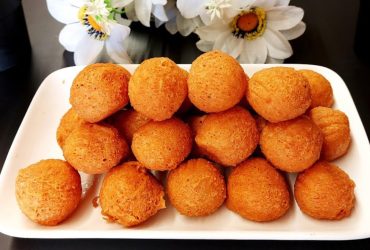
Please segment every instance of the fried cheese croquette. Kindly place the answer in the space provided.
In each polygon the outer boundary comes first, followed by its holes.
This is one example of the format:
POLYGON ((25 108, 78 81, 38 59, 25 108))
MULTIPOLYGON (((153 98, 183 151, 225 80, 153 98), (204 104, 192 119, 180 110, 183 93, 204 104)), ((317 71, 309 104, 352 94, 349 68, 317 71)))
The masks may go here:
POLYGON ((64 144, 65 140, 74 129, 86 123, 83 119, 80 118, 74 110, 75 109, 70 108, 63 116, 57 129, 57 139, 58 145, 62 148, 64 144))
POLYGON ((132 109, 128 109, 130 110, 123 110, 119 111, 112 116, 112 124, 120 133, 127 141, 128 144, 131 145, 133 135, 140 127, 144 125, 150 121, 150 118, 149 118, 138 112, 132 109))
POLYGON ((310 86, 307 79, 300 73, 293 68, 285 67, 273 67, 260 70, 253 75, 249 81, 246 93, 247 99, 252 108, 262 117, 270 122, 278 122, 292 119, 304 114, 311 104, 310 86))
POLYGON ((310 107, 311 108, 317 107, 319 106, 330 107, 332 106, 334 101, 332 88, 330 82, 323 76, 315 71, 309 70, 303 69, 305 70, 297 70, 307 79, 310 86, 312 101, 310 107))
POLYGON ((309 112, 309 115, 312 120, 321 130, 324 136, 323 147, 322 146, 321 158, 325 160, 331 161, 336 159, 346 154, 349 148, 351 140, 350 131, 350 127, 348 118, 345 113, 340 111, 325 107, 316 107, 309 112))
POLYGON ((77 170, 89 174, 101 174, 106 172, 111 168, 115 166, 129 154, 129 148, 125 140, 120 136, 118 131, 112 126, 105 124, 85 124, 75 129, 66 139, 63 149, 63 153, 66 160, 77 170))
POLYGON ((259 140, 259 133, 254 119, 248 111, 238 106, 226 111, 207 115, 199 129, 194 140, 202 153, 212 160, 224 166, 235 166, 251 155, 256 148, 259 140))
POLYGON ((16 180, 16 199, 21 210, 28 218, 34 222, 42 225, 51 226, 57 225, 69 217, 76 209, 80 201, 82 192, 80 174, 69 164, 62 160, 49 159, 47 160, 42 160, 23 169, 19 170, 16 180))
POLYGON ((183 215, 191 217, 202 216, 206 216, 215 212, 223 203, 226 197, 226 189, 224 177, 217 168, 210 162, 204 159, 201 158, 197 159, 192 159, 183 163, 176 169, 169 171, 167 178, 166 192, 171 203, 175 207, 177 211, 183 215))
POLYGON ((167 120, 158 122, 152 121, 139 128, 137 132, 134 134, 132 144, 132 150, 137 160, 143 164, 147 168, 153 170, 169 170, 177 167, 190 153, 192 146, 192 135, 189 126, 177 118, 173 118, 167 120))
POLYGON ((289 187, 283 175, 270 164, 269 162, 262 158, 252 158, 245 161, 232 170, 227 181, 227 195, 226 206, 232 211, 249 220, 260 222, 270 221, 275 220, 283 216, 289 209, 291 204, 290 199, 289 187))
POLYGON ((165 208, 164 193, 163 188, 156 178, 149 173, 139 162, 126 162, 118 166, 111 169, 105 176, 100 190, 99 199, 102 211, 103 218, 110 222, 115 222, 127 227, 131 227, 142 223, 152 217, 160 210, 165 208))
POLYGON ((262 152, 269 161, 276 167, 287 172, 299 172, 309 167, 313 164, 320 158, 320 154, 323 142, 323 136, 319 128, 306 116, 302 116, 295 119, 278 123, 268 123, 261 132, 260 144, 262 152))
POLYGON ((295 183, 294 190, 295 198, 302 212, 316 219, 339 220, 349 216, 355 204, 355 197, 354 192, 355 184, 345 172, 335 165, 324 161, 319 161, 310 168, 299 174, 298 175, 295 183))
POLYGON ((77 75, 73 82, 70 93, 70 103, 80 118, 92 123, 99 122, 122 108, 129 102, 128 93, 128 84, 131 75, 126 69, 118 65, 107 63, 96 63, 98 64, 93 64, 86 67, 77 75))
POLYGON ((187 75, 183 69, 176 65, 173 61, 168 58, 161 57, 146 60, 140 65, 136 69, 129 83, 129 96, 131 104, 135 110, 156 121, 160 121, 171 118, 174 113, 180 108, 187 95, 187 75))
POLYGON ((188 79, 189 99, 197 108, 207 113, 224 111, 231 108, 240 102, 246 89, 247 79, 245 72, 238 62, 232 57, 220 51, 213 51, 202 54, 192 63, 188 79))

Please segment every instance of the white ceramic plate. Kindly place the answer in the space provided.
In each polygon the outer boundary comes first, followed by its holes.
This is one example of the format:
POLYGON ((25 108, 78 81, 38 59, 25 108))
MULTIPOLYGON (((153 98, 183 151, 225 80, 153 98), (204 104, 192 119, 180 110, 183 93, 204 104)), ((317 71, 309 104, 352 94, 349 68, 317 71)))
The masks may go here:
MULTIPOLYGON (((58 147, 55 137, 57 127, 62 116, 70 107, 68 100, 70 87, 73 80, 82 67, 72 67, 59 70, 48 76, 40 86, 32 101, 10 149, 0 177, 0 231, 11 236, 33 238, 142 238, 183 239, 250 239, 329 240, 337 240, 354 239, 370 237, 370 146, 363 126, 351 96, 343 80, 332 70, 320 66, 308 65, 292 65, 284 64, 299 69, 312 69, 324 75, 331 83, 334 91, 335 101, 334 107, 343 111, 348 115, 350 121, 352 142, 349 152, 335 163, 345 170, 356 183, 356 205, 351 217, 338 221, 323 221, 315 220, 303 214, 295 203, 286 216, 274 222, 262 223, 257 223, 246 220, 228 210, 224 206, 213 215, 202 218, 188 218, 180 215, 167 203, 168 208, 161 211, 147 222, 140 226, 128 230, 117 224, 107 223, 100 214, 100 208, 92 207, 92 200, 98 193, 98 185, 84 199, 73 216, 59 226, 51 227, 40 226, 30 221, 22 214, 17 205, 15 197, 15 180, 18 170, 42 159, 53 158, 63 159, 62 150, 58 147)), ((242 65, 249 76, 259 70, 274 65, 242 65)), ((137 65, 126 65, 127 70, 133 72, 137 65)), ((290 181, 292 186, 295 176, 291 174, 290 181)), ((184 69, 189 69, 190 65, 181 65, 184 69)))

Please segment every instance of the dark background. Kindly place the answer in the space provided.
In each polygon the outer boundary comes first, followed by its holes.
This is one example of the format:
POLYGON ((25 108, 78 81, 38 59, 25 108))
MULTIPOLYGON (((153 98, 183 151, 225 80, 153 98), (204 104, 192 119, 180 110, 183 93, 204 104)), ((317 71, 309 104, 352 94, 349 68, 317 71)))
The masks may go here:
MULTIPOLYGON (((295 54, 285 62, 323 65, 336 71, 345 81, 352 95, 368 135, 370 130, 370 40, 366 37, 370 31, 370 1, 348 0, 301 0, 290 3, 306 10, 304 20, 307 25, 307 29, 303 36, 291 42, 295 54)), ((7 30, 0 30, 0 35, 9 35, 9 39, 18 47, 19 64, 15 67, 5 72, 0 72, 0 167, 4 161, 9 148, 33 95, 44 78, 53 71, 68 66, 73 66, 73 55, 65 51, 58 41, 58 34, 64 25, 54 20, 47 11, 45 0, 23 0, 23 8, 32 50, 29 54, 22 30, 22 22, 18 21, 18 28, 7 34, 7 30)), ((0 234, 0 250, 13 249, 152 249, 174 248, 179 249, 224 249, 252 249, 256 248, 269 249, 370 249, 370 240, 342 241, 333 242, 327 241, 208 241, 153 240, 56 240, 26 239, 14 238, 0 234)), ((143 59, 156 56, 166 56, 178 63, 191 63, 200 53, 195 46, 197 39, 196 35, 184 38, 180 35, 171 36, 164 28, 156 29, 149 29, 135 23, 132 27, 130 52, 135 63, 140 63, 143 59)))

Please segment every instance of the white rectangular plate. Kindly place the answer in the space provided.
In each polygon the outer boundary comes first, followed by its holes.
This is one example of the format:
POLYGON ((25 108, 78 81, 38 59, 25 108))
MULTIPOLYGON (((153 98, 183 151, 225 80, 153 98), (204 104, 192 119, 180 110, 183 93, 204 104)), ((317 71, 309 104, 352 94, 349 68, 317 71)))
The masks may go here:
MULTIPOLYGON (((11 236, 31 238, 141 238, 182 239, 247 239, 334 240, 356 239, 370 237, 370 146, 363 126, 351 96, 343 80, 332 70, 320 66, 308 65, 293 65, 283 64, 298 69, 311 69, 324 75, 331 83, 334 91, 335 103, 334 108, 344 111, 350 119, 352 142, 349 152, 335 163, 345 170, 356 183, 356 205, 351 216, 340 221, 321 221, 312 219, 302 213, 295 202, 287 215, 277 221, 265 223, 258 223, 245 220, 228 210, 224 206, 211 216, 200 218, 188 218, 181 215, 167 202, 168 208, 161 210, 158 214, 142 225, 134 228, 128 229, 117 224, 109 223, 102 219, 99 208, 92 207, 92 200, 98 193, 98 187, 82 201, 76 212, 66 221, 59 226, 51 227, 40 226, 28 220, 19 210, 15 197, 15 181, 18 170, 42 159, 53 158, 63 159, 62 151, 57 144, 55 137, 57 127, 62 116, 69 108, 69 93, 72 80, 83 67, 72 67, 59 70, 49 75, 40 86, 32 101, 14 140, 4 164, 0 179, 0 231, 11 236)), ((249 76, 261 69, 278 65, 242 65, 249 76)), ((138 65, 124 65, 132 73, 138 65)), ((295 176, 291 175, 289 179, 292 188, 295 176)), ((181 65, 184 69, 189 69, 190 65, 181 65)))

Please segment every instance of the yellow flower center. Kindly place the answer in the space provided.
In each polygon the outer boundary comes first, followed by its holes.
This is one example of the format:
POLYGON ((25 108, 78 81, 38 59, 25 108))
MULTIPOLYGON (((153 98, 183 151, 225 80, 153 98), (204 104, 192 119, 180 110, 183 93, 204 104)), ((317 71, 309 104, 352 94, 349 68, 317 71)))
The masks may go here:
POLYGON ((242 38, 249 40, 253 40, 257 38, 263 34, 266 28, 266 13, 262 8, 256 7, 247 11, 243 11, 236 16, 230 24, 230 26, 235 37, 242 38))
POLYGON ((78 13, 78 17, 81 23, 82 24, 87 27, 87 31, 90 36, 98 40, 105 40, 108 38, 108 34, 104 32, 104 31, 102 28, 93 16, 86 14, 86 10, 87 8, 88 7, 84 6, 82 7, 81 7, 78 13))

